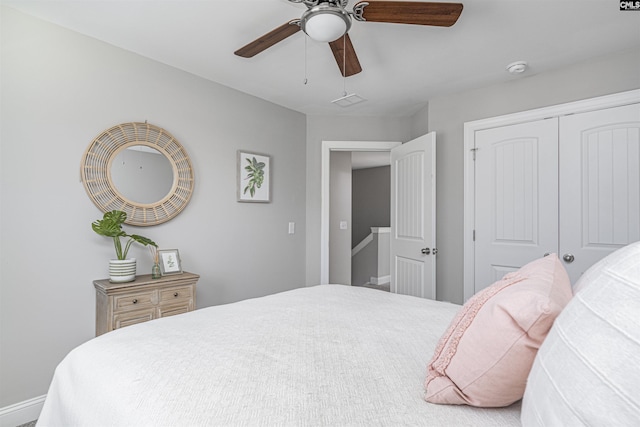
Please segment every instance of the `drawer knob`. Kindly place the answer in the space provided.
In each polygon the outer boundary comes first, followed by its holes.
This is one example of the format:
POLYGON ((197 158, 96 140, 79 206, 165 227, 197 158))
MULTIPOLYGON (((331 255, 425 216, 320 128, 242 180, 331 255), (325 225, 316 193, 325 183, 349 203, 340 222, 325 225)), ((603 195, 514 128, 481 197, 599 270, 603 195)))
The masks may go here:
POLYGON ((174 295, 174 297, 178 297, 179 293, 178 295, 178 292, 175 292, 174 295))
POLYGON ((138 300, 136 299, 135 298, 132 302, 133 304, 137 304, 138 300))

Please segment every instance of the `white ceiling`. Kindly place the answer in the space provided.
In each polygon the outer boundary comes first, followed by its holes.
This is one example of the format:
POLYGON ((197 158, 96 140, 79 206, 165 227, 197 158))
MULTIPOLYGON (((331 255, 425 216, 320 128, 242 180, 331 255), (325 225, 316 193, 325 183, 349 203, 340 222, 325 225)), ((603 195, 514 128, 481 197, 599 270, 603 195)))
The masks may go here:
MULTIPOLYGON (((330 115, 406 116, 421 108, 433 97, 529 76, 618 51, 640 47, 640 11, 619 11, 619 1, 611 0, 466 0, 460 19, 453 27, 445 28, 396 24, 354 22, 350 35, 363 69, 361 73, 346 79, 342 78, 328 45, 307 40, 301 31, 251 59, 236 57, 233 51, 291 19, 300 17, 306 6, 283 0, 81 0, 0 0, 2 4, 197 75, 303 113, 330 115), (343 96, 346 87, 346 93, 356 93, 368 101, 345 108, 332 104, 332 100, 343 96), (523 74, 516 77, 505 71, 507 64, 519 60, 526 60, 531 67, 523 74)), ((356 0, 351 0, 347 9, 351 9, 356 0)))

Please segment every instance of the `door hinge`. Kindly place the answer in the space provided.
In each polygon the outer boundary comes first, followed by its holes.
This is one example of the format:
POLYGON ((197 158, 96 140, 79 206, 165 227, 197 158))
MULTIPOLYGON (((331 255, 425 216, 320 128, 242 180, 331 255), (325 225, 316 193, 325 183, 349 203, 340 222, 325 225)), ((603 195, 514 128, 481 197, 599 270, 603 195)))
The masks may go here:
POLYGON ((475 228, 472 232, 472 238, 474 242, 476 239, 476 233, 475 228))
POLYGON ((472 152, 472 160, 475 161, 476 159, 476 153, 478 149, 479 148, 473 148, 469 150, 472 152))

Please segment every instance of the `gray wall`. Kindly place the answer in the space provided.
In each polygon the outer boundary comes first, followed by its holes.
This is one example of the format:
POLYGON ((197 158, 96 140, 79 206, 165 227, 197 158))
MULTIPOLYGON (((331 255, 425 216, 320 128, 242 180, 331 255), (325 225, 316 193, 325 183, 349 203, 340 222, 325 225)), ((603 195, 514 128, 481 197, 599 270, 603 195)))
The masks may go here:
POLYGON ((351 285, 351 250, 352 244, 351 239, 352 217, 351 205, 352 195, 352 185, 351 152, 331 152, 330 157, 330 202, 329 245, 329 283, 351 285), (341 229, 339 224, 345 220, 347 224, 347 229, 341 229))
POLYGON ((537 75, 527 76, 505 83, 430 100, 428 109, 429 131, 435 131, 437 140, 437 246, 439 250, 437 258, 437 299, 461 303, 463 299, 463 213, 465 207, 463 201, 463 159, 463 126, 465 122, 538 108, 634 89, 640 88, 640 50, 614 54, 555 71, 537 75))
POLYGON ((371 233, 371 227, 390 227, 390 166, 379 167, 360 169, 354 170, 352 174, 352 220, 353 224, 352 235, 352 247, 356 246, 371 233))
MULTIPOLYGON (((164 248, 179 248, 185 270, 201 274, 197 295, 198 308, 288 290, 305 284, 305 125, 305 116, 92 39, 21 14, 7 8, 1 8, 1 56, 0 235, 0 408, 45 394, 55 366, 74 347, 95 336, 95 293, 92 280, 108 277, 108 260, 114 253, 112 241, 93 233, 89 223, 102 216, 85 192, 79 178, 80 161, 85 148, 103 130, 121 122, 144 121, 166 128, 183 144, 194 165, 196 184, 191 202, 177 218, 156 227, 124 227, 154 240, 164 248), (272 155, 273 200, 270 204, 236 203, 236 150, 242 148, 272 155), (289 222, 296 222, 296 234, 288 235, 289 222)), ((147 249, 133 246, 130 254, 138 259, 138 274, 150 272, 151 260, 147 249)))
POLYGON ((411 135, 410 139, 414 139, 426 134, 431 131, 428 126, 429 122, 429 105, 427 104, 415 113, 411 118, 410 123, 411 135))

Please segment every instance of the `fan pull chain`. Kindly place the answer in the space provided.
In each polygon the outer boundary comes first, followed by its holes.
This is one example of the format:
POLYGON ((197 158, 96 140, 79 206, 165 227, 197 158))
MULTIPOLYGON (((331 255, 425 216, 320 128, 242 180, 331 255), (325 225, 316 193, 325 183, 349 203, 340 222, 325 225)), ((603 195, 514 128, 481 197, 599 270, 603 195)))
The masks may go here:
POLYGON ((305 35, 304 40, 304 79, 303 84, 306 85, 307 85, 308 81, 307 76, 307 38, 305 35))

